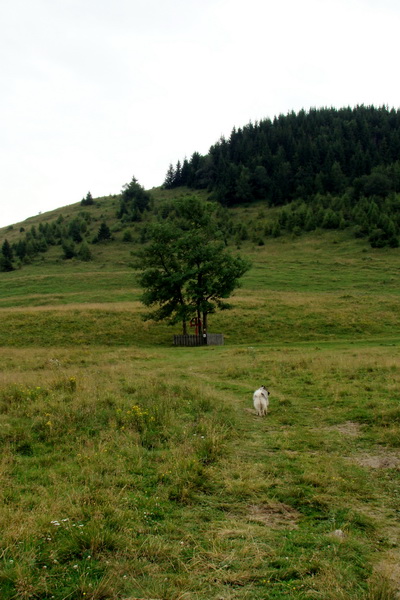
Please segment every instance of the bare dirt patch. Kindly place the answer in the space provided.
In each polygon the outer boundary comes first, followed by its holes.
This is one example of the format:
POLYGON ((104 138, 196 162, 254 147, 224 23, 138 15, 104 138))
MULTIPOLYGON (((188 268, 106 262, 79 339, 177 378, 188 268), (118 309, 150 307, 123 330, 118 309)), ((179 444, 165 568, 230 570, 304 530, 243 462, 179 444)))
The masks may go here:
POLYGON ((376 469, 396 469, 400 468, 400 454, 392 451, 381 450, 376 453, 372 455, 366 453, 355 456, 350 458, 351 461, 355 462, 361 466, 376 469))
POLYGON ((331 431, 336 431, 346 436, 351 437, 359 437, 361 428, 360 423, 349 421, 342 423, 328 428, 331 431))
POLYGON ((285 528, 288 529, 296 529, 298 520, 300 515, 294 508, 282 503, 269 503, 271 504, 253 505, 249 506, 248 518, 253 521, 261 522, 273 529, 285 528))

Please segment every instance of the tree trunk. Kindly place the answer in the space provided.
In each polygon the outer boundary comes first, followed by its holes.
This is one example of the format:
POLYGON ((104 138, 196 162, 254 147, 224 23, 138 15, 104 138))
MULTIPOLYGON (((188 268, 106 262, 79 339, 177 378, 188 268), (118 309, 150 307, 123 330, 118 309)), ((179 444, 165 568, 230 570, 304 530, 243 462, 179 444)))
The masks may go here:
POLYGON ((203 330, 202 335, 203 333, 203 338, 204 344, 207 344, 207 337, 208 319, 208 314, 207 312, 203 312, 203 320, 202 327, 203 325, 203 330))
POLYGON ((201 313, 199 309, 197 309, 198 329, 198 335, 201 336, 203 332, 203 324, 201 320, 201 313))
POLYGON ((183 319, 182 324, 183 335, 187 335, 187 323, 185 319, 184 321, 183 319))

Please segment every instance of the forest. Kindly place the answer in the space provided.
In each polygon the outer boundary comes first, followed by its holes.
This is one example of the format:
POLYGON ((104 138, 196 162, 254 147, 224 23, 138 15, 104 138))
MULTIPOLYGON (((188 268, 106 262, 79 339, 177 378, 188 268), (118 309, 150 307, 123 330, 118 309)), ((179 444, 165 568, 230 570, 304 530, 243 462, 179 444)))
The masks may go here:
POLYGON ((207 189, 213 199, 226 206, 263 201, 268 207, 285 206, 270 233, 277 236, 284 230, 299 232, 312 230, 319 227, 333 229, 353 226, 355 235, 368 237, 373 247, 389 246, 397 247, 400 228, 399 201, 395 194, 400 188, 400 110, 363 105, 353 108, 325 108, 280 115, 272 120, 267 119, 232 130, 229 140, 222 137, 205 156, 195 152, 190 159, 178 160, 175 167, 170 164, 163 186, 170 189, 184 185, 194 189, 207 189))

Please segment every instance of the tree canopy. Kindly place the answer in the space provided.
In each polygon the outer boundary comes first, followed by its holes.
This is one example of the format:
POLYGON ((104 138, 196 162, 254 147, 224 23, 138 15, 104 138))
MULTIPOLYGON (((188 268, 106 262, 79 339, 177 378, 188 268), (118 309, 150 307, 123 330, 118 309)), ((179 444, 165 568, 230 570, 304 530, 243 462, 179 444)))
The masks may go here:
POLYGON ((225 301, 239 284, 240 277, 249 269, 249 263, 240 257, 231 255, 227 249, 215 215, 215 205, 192 197, 176 200, 165 206, 159 221, 148 227, 148 243, 139 254, 136 266, 140 269, 139 282, 144 289, 141 299, 145 305, 153 308, 145 317, 157 320, 167 319, 171 324, 182 321, 183 334, 187 333, 187 324, 190 319, 196 317, 201 324, 200 332, 206 333, 208 328, 208 315, 218 308, 229 308, 225 301))
MULTIPOLYGON (((164 184, 167 189, 183 185, 195 188, 208 188, 221 203, 228 205, 264 199, 272 205, 284 204, 298 197, 307 198, 317 193, 340 193, 354 185, 355 180, 369 174, 376 166, 387 167, 400 159, 400 110, 361 105, 354 108, 325 108, 280 115, 272 120, 266 119, 233 129, 228 139, 222 138, 210 148, 206 156, 194 153, 190 160, 178 161, 175 168, 170 164, 164 184)), ((374 181, 380 190, 393 188, 394 182, 374 181)))
POLYGON ((268 206, 283 206, 283 216, 274 227, 275 234, 283 229, 301 231, 309 231, 318 227, 332 228, 353 226, 357 235, 368 237, 371 245, 398 246, 400 233, 399 203, 400 181, 400 110, 362 105, 353 108, 324 108, 290 113, 233 129, 229 138, 222 138, 210 148, 206 156, 194 153, 190 159, 169 167, 164 184, 165 189, 184 185, 196 189, 206 188, 213 199, 225 206, 262 201, 268 206), (302 218, 310 208, 307 220, 302 218), (372 207, 373 203, 378 207, 376 212, 372 207), (332 211, 337 213, 333 219, 332 211))

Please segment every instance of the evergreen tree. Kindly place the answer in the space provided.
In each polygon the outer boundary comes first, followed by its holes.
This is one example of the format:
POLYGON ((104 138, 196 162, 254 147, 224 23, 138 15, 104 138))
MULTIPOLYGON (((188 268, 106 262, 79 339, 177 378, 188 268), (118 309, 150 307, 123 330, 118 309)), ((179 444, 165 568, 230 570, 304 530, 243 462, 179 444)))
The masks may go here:
POLYGON ((163 187, 167 189, 172 189, 175 185, 175 173, 174 168, 172 164, 170 164, 163 184, 163 187))
POLYGON ((82 234, 87 228, 86 223, 79 218, 74 218, 71 222, 68 228, 68 236, 71 237, 74 242, 78 243, 82 242, 83 238, 82 234))
POLYGON ((209 189, 221 204, 230 205, 250 197, 244 169, 249 169, 250 175, 251 199, 265 199, 270 203, 277 205, 287 203, 299 196, 310 202, 316 193, 340 195, 354 188, 355 197, 359 199, 363 195, 384 197, 392 190, 400 190, 400 168, 395 178, 393 165, 400 157, 400 110, 360 106, 353 109, 347 108, 339 109, 327 108, 280 115, 272 121, 268 119, 233 130, 228 139, 222 138, 212 146, 205 157, 195 152, 187 164, 178 162, 175 171, 171 164, 165 187, 184 185, 209 189), (357 183, 357 179, 366 178, 357 183))
POLYGON ((27 251, 26 247, 27 245, 26 241, 23 239, 17 242, 15 246, 15 253, 20 260, 23 261, 26 255, 27 251))
POLYGON ((131 230, 126 230, 123 235, 122 241, 126 243, 129 243, 133 241, 133 235, 131 230))
POLYGON ((63 258, 67 260, 74 258, 77 254, 75 245, 73 241, 67 239, 63 241, 62 245, 63 253, 64 253, 63 258))
POLYGON ((186 157, 185 158, 182 165, 181 172, 181 185, 187 186, 190 179, 190 166, 188 161, 186 157))
POLYGON ((334 212, 331 208, 328 208, 325 212, 324 217, 322 223, 322 227, 326 229, 337 229, 339 226, 340 222, 340 218, 338 214, 334 212))
POLYGON ((253 174, 252 181, 252 187, 255 198, 260 199, 268 199, 269 195, 270 183, 270 179, 268 175, 267 170, 264 166, 258 165, 255 169, 253 174))
POLYGON ((178 160, 176 165, 175 172, 175 176, 174 187, 177 187, 182 185, 182 173, 181 164, 179 160, 178 160))
POLYGON ((240 171, 240 174, 236 184, 235 197, 239 203, 247 203, 251 202, 254 198, 250 182, 250 173, 248 168, 242 167, 240 171))
POLYGON ((6 238, 2 246, 2 254, 4 258, 10 261, 14 260, 13 259, 13 252, 10 244, 6 238))
POLYGON ((128 220, 139 220, 144 211, 149 210, 151 197, 138 182, 134 176, 130 183, 123 186, 118 214, 118 218, 124 218, 128 220))
POLYGON ((87 262, 92 260, 92 254, 88 244, 84 241, 81 245, 77 254, 77 257, 82 261, 87 262))
POLYGON ((100 226, 98 232, 96 240, 98 242, 105 242, 110 240, 111 238, 111 233, 110 229, 107 224, 103 221, 100 226))
POLYGON ((2 245, 1 253, 0 258, 0 271, 14 271, 13 260, 13 251, 10 244, 7 239, 6 239, 2 245))
POLYGON ((86 196, 86 197, 81 200, 81 205, 85 206, 89 206, 94 204, 94 200, 90 191, 89 191, 86 196))

